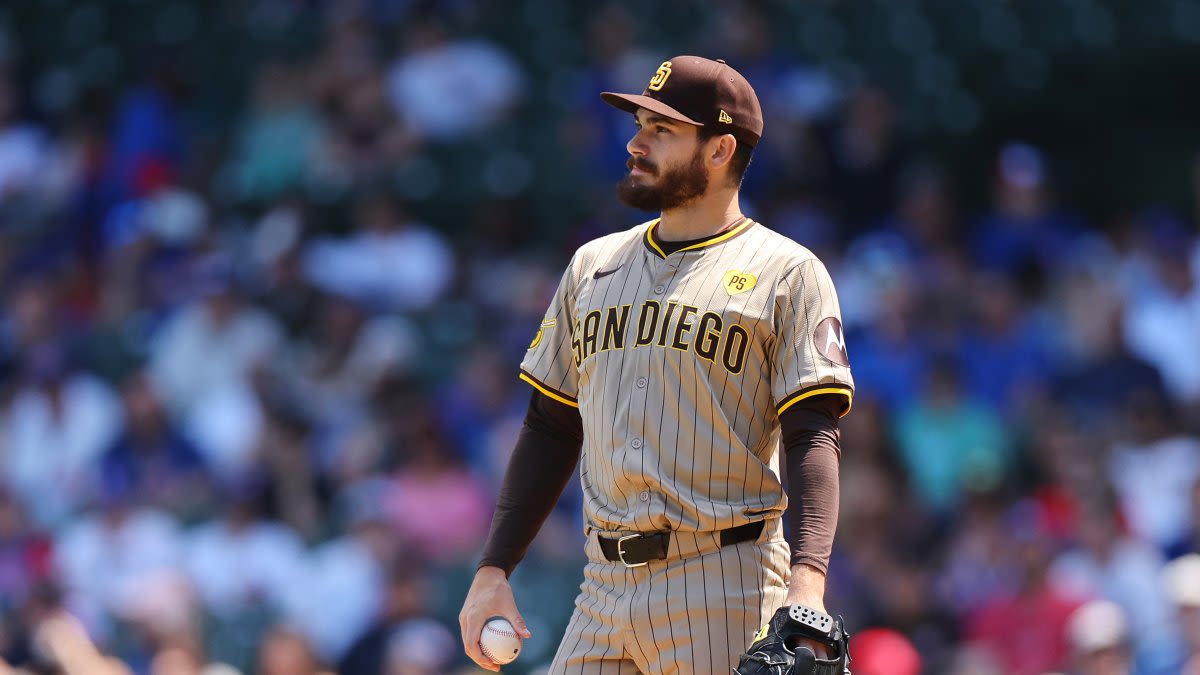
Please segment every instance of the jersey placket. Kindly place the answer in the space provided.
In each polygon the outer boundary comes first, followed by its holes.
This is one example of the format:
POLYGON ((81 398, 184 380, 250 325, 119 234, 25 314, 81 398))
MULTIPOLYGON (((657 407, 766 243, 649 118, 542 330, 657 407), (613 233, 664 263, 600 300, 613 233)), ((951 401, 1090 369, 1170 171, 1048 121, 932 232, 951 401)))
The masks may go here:
POLYGON ((646 267, 652 280, 644 295, 637 300, 637 307, 646 301, 654 301, 660 304, 661 320, 651 344, 644 348, 645 354, 634 352, 633 357, 635 365, 627 425, 627 439, 621 465, 628 466, 640 482, 630 486, 637 494, 631 497, 630 507, 637 528, 644 531, 653 531, 659 529, 657 521, 664 514, 660 496, 652 489, 650 477, 660 478, 662 460, 659 454, 665 451, 661 446, 662 430, 657 428, 665 396, 669 395, 671 384, 663 381, 668 348, 658 346, 658 332, 664 331, 672 318, 667 314, 671 291, 686 252, 675 252, 664 259, 646 250, 646 267), (626 460, 635 465, 626 465, 626 460))

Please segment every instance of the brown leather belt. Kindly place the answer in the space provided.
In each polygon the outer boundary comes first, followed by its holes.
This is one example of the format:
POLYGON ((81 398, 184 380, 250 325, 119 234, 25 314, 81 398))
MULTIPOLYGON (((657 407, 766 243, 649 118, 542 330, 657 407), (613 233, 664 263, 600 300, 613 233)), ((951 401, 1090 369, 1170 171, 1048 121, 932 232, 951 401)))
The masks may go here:
MULTIPOLYGON (((668 556, 668 548, 671 535, 670 531, 629 535, 617 538, 606 538, 598 535, 598 542, 606 559, 613 562, 620 562, 629 567, 643 566, 652 560, 665 560, 668 556)), ((723 530, 719 532, 720 547, 724 547, 758 538, 765 526, 762 520, 723 530)))

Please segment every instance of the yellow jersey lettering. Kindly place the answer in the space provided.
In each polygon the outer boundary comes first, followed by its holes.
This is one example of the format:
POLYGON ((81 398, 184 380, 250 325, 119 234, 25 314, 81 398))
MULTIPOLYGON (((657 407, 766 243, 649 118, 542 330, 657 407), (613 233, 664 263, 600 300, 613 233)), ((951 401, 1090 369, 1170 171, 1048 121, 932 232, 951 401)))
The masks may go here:
POLYGON ((725 336, 725 344, 722 357, 722 365, 730 372, 734 374, 740 373, 744 364, 749 342, 749 335, 745 328, 737 324, 731 324, 725 336))
MULTIPOLYGON (((702 315, 698 307, 669 301, 664 311, 659 301, 645 300, 639 309, 636 329, 632 331, 632 348, 652 346, 665 347, 681 351, 692 351, 700 358, 713 363, 720 363, 729 373, 738 374, 744 367, 750 346, 750 331, 739 324, 733 323, 726 325, 720 313, 706 310, 702 315)), ((598 353, 624 349, 629 345, 632 305, 619 305, 590 310, 581 320, 575 322, 571 345, 577 367, 598 353)), ((535 339, 535 345, 541 341, 544 328, 535 339)), ((740 279, 732 279, 730 283, 736 284, 740 279)))
POLYGON ((583 351, 582 360, 586 360, 597 351, 597 343, 599 327, 601 316, 600 310, 592 310, 586 315, 583 322, 582 349, 583 351))
POLYGON ((614 348, 620 349, 624 348, 631 305, 623 305, 619 307, 607 307, 605 313, 605 320, 604 335, 601 347, 601 352, 614 348))
POLYGON ((689 315, 694 315, 698 312, 698 308, 692 306, 684 305, 681 310, 678 322, 673 334, 672 347, 679 350, 685 350, 689 347, 689 342, 685 342, 684 337, 693 329, 693 323, 689 321, 689 315))
POLYGON ((637 336, 635 342, 635 347, 651 345, 657 327, 660 311, 660 304, 656 301, 648 300, 642 306, 639 317, 637 336))
POLYGON ((697 339, 695 343, 695 350, 698 356, 711 362, 715 361, 720 343, 723 327, 723 321, 719 314, 712 312, 705 312, 698 323, 697 328, 697 339))
POLYGON ((674 301, 670 301, 667 306, 667 310, 663 319, 660 336, 656 344, 661 347, 666 345, 666 339, 668 332, 668 328, 672 320, 672 317, 676 308, 678 307, 678 303, 674 301))

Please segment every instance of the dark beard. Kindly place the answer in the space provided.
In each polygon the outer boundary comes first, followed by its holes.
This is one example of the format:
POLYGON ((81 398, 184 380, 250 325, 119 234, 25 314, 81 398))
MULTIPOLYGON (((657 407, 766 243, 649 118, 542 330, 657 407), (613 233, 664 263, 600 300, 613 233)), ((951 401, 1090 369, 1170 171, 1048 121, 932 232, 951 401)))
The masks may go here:
MULTIPOLYGON (((689 164, 670 169, 660 175, 657 186, 638 183, 632 175, 628 175, 617 184, 617 196, 624 204, 643 211, 658 212, 669 210, 683 206, 702 196, 708 190, 709 178, 701 154, 698 150, 689 164)), ((644 161, 631 158, 626 164, 631 169, 635 166, 659 174, 654 166, 644 161)))

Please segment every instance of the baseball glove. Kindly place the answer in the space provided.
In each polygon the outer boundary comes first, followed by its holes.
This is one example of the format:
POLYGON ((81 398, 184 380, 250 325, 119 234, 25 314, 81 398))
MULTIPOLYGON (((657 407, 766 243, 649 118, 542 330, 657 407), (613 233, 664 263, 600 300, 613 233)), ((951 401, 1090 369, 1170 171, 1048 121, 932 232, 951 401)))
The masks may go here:
POLYGON ((741 656, 733 675, 849 675, 848 635, 840 617, 836 619, 822 612, 804 606, 796 605, 778 609, 768 624, 764 625, 756 635, 747 652, 741 656), (817 658, 810 646, 799 644, 801 637, 814 640, 827 646, 835 657, 831 659, 817 658))

